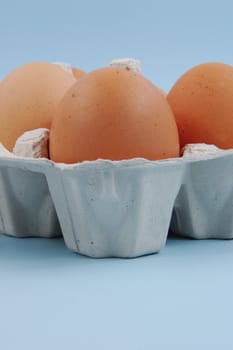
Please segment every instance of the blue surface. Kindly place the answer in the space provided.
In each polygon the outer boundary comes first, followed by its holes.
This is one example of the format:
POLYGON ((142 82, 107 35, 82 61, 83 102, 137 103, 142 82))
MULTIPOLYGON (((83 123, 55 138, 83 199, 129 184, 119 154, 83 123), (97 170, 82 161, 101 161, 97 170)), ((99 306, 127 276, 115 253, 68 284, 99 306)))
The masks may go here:
POLYGON ((166 247, 158 254, 130 260, 124 259, 102 259, 96 260, 77 255, 67 250, 62 239, 17 239, 0 235, 0 305, 1 315, 0 320, 1 348, 5 350, 58 349, 128 349, 180 349, 193 349, 232 350, 233 346, 232 324, 233 318, 233 241, 198 241, 183 239, 169 239, 166 247))

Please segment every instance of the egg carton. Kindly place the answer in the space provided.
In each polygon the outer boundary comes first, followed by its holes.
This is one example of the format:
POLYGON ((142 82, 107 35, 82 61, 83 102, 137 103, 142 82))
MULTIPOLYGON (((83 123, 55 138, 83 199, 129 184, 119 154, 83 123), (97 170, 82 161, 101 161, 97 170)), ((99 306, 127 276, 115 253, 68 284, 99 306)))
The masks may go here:
POLYGON ((42 237, 51 238, 61 235, 61 230, 54 205, 50 193, 44 169, 46 165, 46 161, 33 161, 12 157, 8 159, 0 157, 0 232, 9 235, 17 237, 42 237))
POLYGON ((92 257, 135 257, 160 251, 166 243, 169 230, 177 234, 198 239, 214 238, 221 239, 233 239, 233 151, 222 151, 221 153, 193 159, 179 158, 156 161, 150 161, 143 159, 135 159, 119 161, 98 160, 69 165, 56 163, 45 159, 33 159, 17 157, 0 157, 0 232, 16 237, 53 237, 62 234, 68 248, 78 253, 92 257))

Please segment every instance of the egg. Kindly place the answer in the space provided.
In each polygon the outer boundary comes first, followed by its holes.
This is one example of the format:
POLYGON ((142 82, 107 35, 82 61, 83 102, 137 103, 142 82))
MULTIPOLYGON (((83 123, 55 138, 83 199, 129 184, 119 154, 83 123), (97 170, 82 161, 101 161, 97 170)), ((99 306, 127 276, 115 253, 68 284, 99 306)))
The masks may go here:
POLYGON ((85 75, 86 73, 82 70, 71 66, 71 64, 63 62, 53 62, 51 63, 58 66, 69 74, 76 78, 77 79, 78 79, 85 75))
POLYGON ((153 160, 179 156, 179 142, 177 128, 173 114, 166 100, 157 87, 147 80, 141 75, 130 70, 111 67, 107 67, 88 73, 74 84, 67 92, 62 100, 52 124, 50 136, 50 158, 56 162, 73 163, 89 160, 103 159, 118 160, 141 157, 153 160))
POLYGON ((52 120, 55 114, 55 110, 66 91, 76 82, 75 78, 57 66, 46 62, 34 62, 22 66, 16 69, 11 73, 1 82, 0 97, 0 141, 8 150, 12 150, 17 138, 26 131, 39 128, 50 128, 52 120))
POLYGON ((224 149, 233 148, 233 67, 225 63, 205 63, 194 67, 181 76, 174 85, 168 94, 167 99, 175 115, 179 133, 181 146, 182 147, 190 143, 202 143, 213 144, 224 149))
POLYGON ((159 90, 166 99, 167 95, 165 91, 163 89, 159 88, 158 87, 159 90))
POLYGON ((83 70, 76 68, 72 68, 72 72, 74 77, 77 79, 81 78, 82 77, 86 74, 83 70))

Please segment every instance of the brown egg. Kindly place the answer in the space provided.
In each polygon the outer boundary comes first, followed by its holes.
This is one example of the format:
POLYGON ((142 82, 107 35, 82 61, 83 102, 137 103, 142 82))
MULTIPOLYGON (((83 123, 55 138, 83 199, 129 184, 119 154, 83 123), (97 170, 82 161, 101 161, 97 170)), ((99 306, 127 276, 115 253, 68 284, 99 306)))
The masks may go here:
POLYGON ((181 147, 189 143, 202 143, 213 144, 224 149, 233 148, 233 67, 229 65, 221 63, 206 63, 197 66, 191 69, 181 76, 172 88, 167 97, 167 99, 174 113, 177 122, 180 139, 181 147))
POLYGON ((1 82, 0 97, 0 141, 8 150, 12 151, 16 139, 26 131, 38 128, 50 128, 57 106, 65 93, 76 81, 76 79, 57 66, 49 63, 41 62, 34 62, 22 66, 16 69, 11 73, 1 82))
POLYGON ((159 90, 166 99, 167 95, 165 91, 163 89, 159 88, 158 87, 159 90))
POLYGON ((75 78, 78 79, 84 76, 85 75, 87 74, 83 71, 77 68, 72 68, 72 72, 75 78))
POLYGON ((179 156, 179 143, 177 129, 173 114, 165 98, 155 86, 139 74, 130 70, 115 68, 103 68, 90 73, 81 79, 67 92, 59 106, 59 110, 52 123, 50 138, 50 153, 51 159, 57 162, 72 163, 88 160, 104 159, 119 160, 141 157, 153 160, 179 156))

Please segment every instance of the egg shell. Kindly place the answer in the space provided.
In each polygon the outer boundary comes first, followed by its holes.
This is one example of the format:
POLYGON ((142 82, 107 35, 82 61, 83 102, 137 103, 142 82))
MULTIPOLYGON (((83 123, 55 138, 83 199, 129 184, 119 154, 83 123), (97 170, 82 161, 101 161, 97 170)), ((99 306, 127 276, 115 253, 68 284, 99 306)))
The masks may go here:
POLYGON ((167 97, 167 99, 174 113, 177 123, 180 139, 181 147, 188 143, 202 143, 213 144, 221 148, 226 149, 233 148, 233 67, 229 65, 221 63, 206 63, 194 67, 181 76, 172 88, 167 97))
POLYGON ((73 76, 77 79, 78 79, 86 75, 86 71, 85 73, 83 70, 76 68, 73 67, 72 70, 73 76))
POLYGON ((161 159, 179 156, 179 144, 177 128, 173 114, 166 100, 159 90, 154 85, 139 74, 127 69, 111 68, 103 68, 90 73, 85 76, 69 89, 62 100, 52 124, 50 138, 50 153, 51 159, 57 162, 74 163, 86 160, 95 160, 99 158, 117 160, 139 157, 150 159, 161 159))
POLYGON ((65 93, 76 81, 76 79, 57 66, 46 62, 34 62, 22 66, 16 69, 5 78, 1 83, 0 96, 0 141, 7 149, 12 150, 17 138, 26 131, 39 128, 50 128, 57 106, 65 93))

